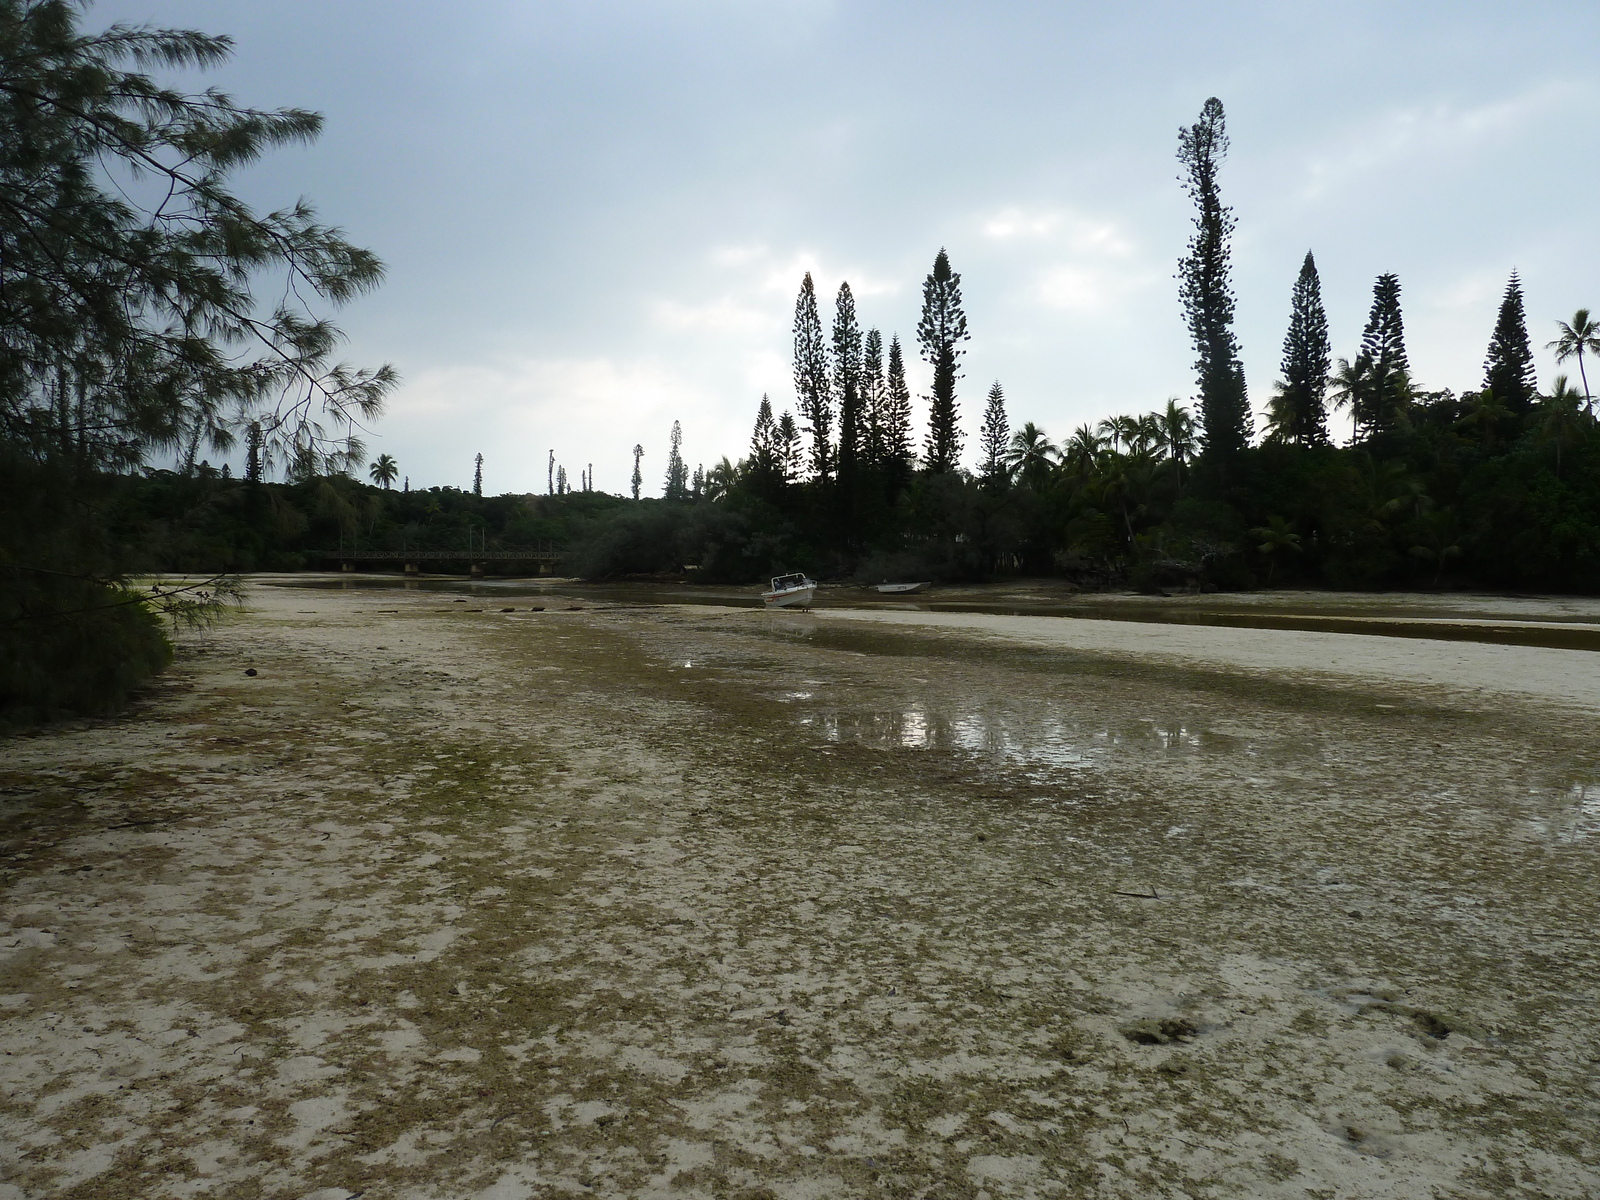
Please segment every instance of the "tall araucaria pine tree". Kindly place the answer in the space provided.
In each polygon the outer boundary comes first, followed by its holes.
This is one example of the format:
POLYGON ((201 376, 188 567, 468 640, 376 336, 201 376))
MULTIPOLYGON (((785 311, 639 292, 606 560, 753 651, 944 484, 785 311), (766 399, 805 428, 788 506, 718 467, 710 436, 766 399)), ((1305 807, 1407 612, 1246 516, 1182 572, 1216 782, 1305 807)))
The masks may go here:
POLYGON ((980 451, 982 455, 980 474, 984 484, 993 489, 1002 488, 1009 476, 1006 460, 1006 453, 1010 445, 1010 432, 1003 391, 999 382, 995 381, 988 392, 985 413, 980 435, 980 451))
POLYGON ((931 474, 954 472, 959 462, 962 439, 955 389, 963 343, 969 336, 960 289, 960 275, 952 271, 946 250, 941 247, 923 287, 923 306, 917 334, 922 355, 934 372, 930 405, 929 428, 925 445, 925 464, 931 474))
POLYGON ((886 388, 883 372, 883 347, 880 330, 874 328, 867 331, 863 344, 861 379, 862 404, 864 415, 864 436, 863 457, 870 470, 881 470, 885 459, 884 431, 886 388))
POLYGON ((837 473, 841 486, 847 493, 853 491, 857 481, 864 443, 864 427, 861 382, 862 333, 859 327, 853 295, 846 281, 841 284, 837 297, 835 319, 832 330, 833 369, 832 374, 833 390, 839 401, 839 439, 837 451, 837 473))
POLYGON ((680 421, 674 421, 670 435, 668 465, 665 481, 664 497, 669 500, 686 500, 689 496, 689 474, 685 463, 681 455, 682 431, 680 421))
POLYGON ((1517 271, 1513 271, 1506 288, 1486 358, 1484 387, 1492 390, 1494 398, 1512 414, 1519 416, 1529 411, 1537 401, 1537 384, 1530 341, 1526 325, 1523 296, 1517 271))
POLYGON ((1396 275, 1388 273, 1379 276, 1374 285, 1373 302, 1355 367, 1360 383, 1351 401, 1358 437, 1392 431, 1410 395, 1410 369, 1404 342, 1404 332, 1400 301, 1400 285, 1396 275))
POLYGON ((893 335, 889 346, 886 378, 883 427, 885 455, 884 462, 892 496, 905 486, 913 463, 912 404, 905 373, 902 349, 897 335, 893 335))
POLYGON ((1312 253, 1308 250, 1292 293, 1290 324, 1284 341, 1281 368, 1283 382, 1279 397, 1285 419, 1281 431, 1287 439, 1304 446, 1324 444, 1328 441, 1325 399, 1331 360, 1327 318, 1320 292, 1320 282, 1312 253))
POLYGON ((1252 435, 1252 421, 1239 347, 1232 328, 1236 302, 1230 282, 1230 239, 1237 223, 1231 209, 1221 203, 1217 176, 1229 147, 1222 102, 1214 97, 1207 100, 1197 123, 1180 131, 1178 158, 1184 168, 1183 185, 1197 209, 1186 255, 1179 262, 1180 297, 1195 350, 1205 452, 1224 458, 1244 449, 1252 435))
POLYGON ((758 410, 751 443, 750 464, 754 478, 765 485, 775 482, 779 474, 777 433, 769 397, 763 394, 758 410))
POLYGON ((832 477, 834 461, 831 439, 833 412, 827 348, 817 306, 815 288, 811 274, 806 272, 796 303, 794 322, 794 382, 800 417, 812 438, 811 467, 817 480, 826 481, 832 477))

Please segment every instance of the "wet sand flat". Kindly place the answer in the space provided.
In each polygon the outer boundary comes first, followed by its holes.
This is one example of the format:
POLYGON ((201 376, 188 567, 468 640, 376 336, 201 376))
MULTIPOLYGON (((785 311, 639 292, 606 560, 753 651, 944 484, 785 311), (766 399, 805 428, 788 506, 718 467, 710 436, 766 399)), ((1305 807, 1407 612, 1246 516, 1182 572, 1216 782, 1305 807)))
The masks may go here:
POLYGON ((1599 949, 1600 757, 1595 748, 1596 655, 1585 651, 1316 633, 946 613, 800 613, 499 598, 255 587, 248 613, 186 646, 172 673, 131 714, 5 742, 0 940, 0 1197, 645 1197, 1582 1197, 1600 1193, 1599 949))

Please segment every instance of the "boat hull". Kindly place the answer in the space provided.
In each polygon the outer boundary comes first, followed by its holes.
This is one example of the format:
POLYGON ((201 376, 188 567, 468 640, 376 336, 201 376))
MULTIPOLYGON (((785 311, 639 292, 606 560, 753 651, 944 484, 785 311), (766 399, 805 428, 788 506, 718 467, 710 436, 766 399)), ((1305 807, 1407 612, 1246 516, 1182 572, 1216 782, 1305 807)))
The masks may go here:
POLYGON ((813 601, 816 589, 812 587, 786 589, 780 592, 763 593, 763 600, 765 608, 803 607, 808 609, 813 601))
POLYGON ((876 585, 876 589, 880 594, 907 595, 919 593, 931 586, 929 582, 916 582, 912 583, 892 583, 876 585))

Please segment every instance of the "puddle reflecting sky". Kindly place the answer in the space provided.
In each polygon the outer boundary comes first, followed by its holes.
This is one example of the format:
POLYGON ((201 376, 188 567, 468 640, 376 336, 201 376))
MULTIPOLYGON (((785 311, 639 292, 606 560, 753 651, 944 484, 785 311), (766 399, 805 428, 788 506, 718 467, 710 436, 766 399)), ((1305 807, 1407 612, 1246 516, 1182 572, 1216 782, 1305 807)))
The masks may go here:
POLYGON ((1580 783, 1572 785, 1560 810, 1551 816, 1533 819, 1529 824, 1537 835, 1560 842, 1577 842, 1592 838, 1600 839, 1600 783, 1580 783))
MULTIPOLYGON (((1090 728, 1044 705, 1032 712, 959 704, 943 705, 916 699, 901 707, 886 709, 816 707, 796 713, 797 722, 831 742, 857 744, 880 749, 935 750, 962 752, 1028 768, 1077 770, 1089 766, 1105 755, 1124 748, 1141 751, 1190 752, 1202 749, 1207 741, 1200 732, 1181 724, 1145 721, 1124 729, 1090 728)), ((811 693, 791 692, 780 698, 796 704, 811 699, 811 693)))

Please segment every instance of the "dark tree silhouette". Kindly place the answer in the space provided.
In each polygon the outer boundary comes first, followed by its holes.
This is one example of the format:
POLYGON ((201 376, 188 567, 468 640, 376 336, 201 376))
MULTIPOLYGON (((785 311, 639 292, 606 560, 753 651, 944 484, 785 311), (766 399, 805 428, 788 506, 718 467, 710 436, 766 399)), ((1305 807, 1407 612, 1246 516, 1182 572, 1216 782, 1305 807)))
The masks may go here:
POLYGON ((794 383, 801 420, 812 437, 811 468, 816 478, 827 481, 834 473, 831 439, 833 413, 826 344, 816 302, 815 286, 809 271, 804 277, 796 303, 794 322, 794 383))
POLYGON ((639 500, 643 481, 640 463, 644 452, 642 444, 636 444, 633 450, 634 465, 631 480, 631 487, 632 499, 639 500))
POLYGON ((1537 383, 1530 341, 1527 329, 1523 296, 1517 271, 1513 271, 1506 288, 1486 357, 1484 387, 1491 390, 1498 401, 1514 416, 1520 416, 1531 410, 1538 398, 1537 383))
POLYGON ((889 347, 885 392, 883 429, 884 433, 885 468, 890 481, 891 492, 896 492, 905 485, 912 466, 914 451, 911 423, 912 417, 911 398, 905 376, 903 356, 898 336, 893 335, 889 347))
POLYGON ((1284 341, 1281 367, 1283 382, 1279 396, 1286 422, 1282 432, 1287 439, 1301 445, 1325 444, 1328 440, 1325 401, 1331 358, 1327 319, 1320 292, 1320 282, 1312 253, 1308 250, 1292 293, 1290 324, 1284 341))
POLYGON ((837 454, 837 475, 848 507, 857 482, 864 441, 864 428, 861 383, 862 334, 858 324, 854 299, 849 284, 841 283, 836 302, 836 312, 832 332, 833 369, 832 374, 833 390, 839 401, 839 438, 837 454))
POLYGON ((473 494, 478 497, 482 497, 482 476, 483 454, 477 453, 475 460, 475 467, 473 483, 473 494))
POLYGON ((774 421, 769 396, 763 393, 752 435, 749 467, 755 478, 761 485, 770 485, 779 479, 779 456, 778 431, 774 421))
POLYGON ((249 482, 258 483, 262 481, 264 465, 263 460, 263 432, 259 421, 251 421, 247 428, 245 478, 249 482))
POLYGON ((960 276, 951 269, 946 249, 940 248, 923 288, 923 308, 917 331, 921 354, 934 371, 930 404, 929 429, 925 445, 925 463, 929 473, 940 474, 954 471, 958 465, 962 442, 955 389, 962 350, 961 343, 970 337, 960 291, 960 276))
POLYGON ((1214 97, 1207 100, 1197 123, 1180 131, 1178 157, 1186 172, 1180 179, 1197 209, 1186 255, 1179 262, 1180 297, 1195 350, 1205 451, 1220 456, 1230 456, 1245 448, 1252 434, 1252 421, 1238 343, 1232 329, 1236 301, 1230 282, 1230 239, 1237 222, 1230 208, 1221 204, 1217 176, 1229 146, 1222 103, 1214 97))
POLYGON ((781 482, 786 485, 797 481, 801 471, 801 431, 792 413, 787 410, 778 418, 776 440, 781 482))
POLYGON ((883 345, 880 331, 874 328, 867 331, 863 345, 861 386, 864 426, 863 459, 870 470, 881 471, 884 465, 885 451, 886 384, 884 378, 883 345))
POLYGON ((1010 448, 1010 431, 1003 391, 999 381, 995 381, 989 390, 979 442, 982 459, 980 474, 985 485, 995 490, 1003 488, 1009 480, 1007 454, 1010 448))
POLYGON ((1374 285, 1373 302, 1354 368, 1359 381, 1349 397, 1359 438, 1364 431, 1368 436, 1393 430, 1410 397, 1410 367, 1404 341, 1403 321, 1400 303, 1400 285, 1396 275, 1389 273, 1379 276, 1374 285))
POLYGON ((665 482, 664 497, 669 500, 683 500, 688 498, 689 490, 689 478, 687 469, 681 455, 682 431, 680 422, 674 420, 669 441, 668 467, 665 482))

